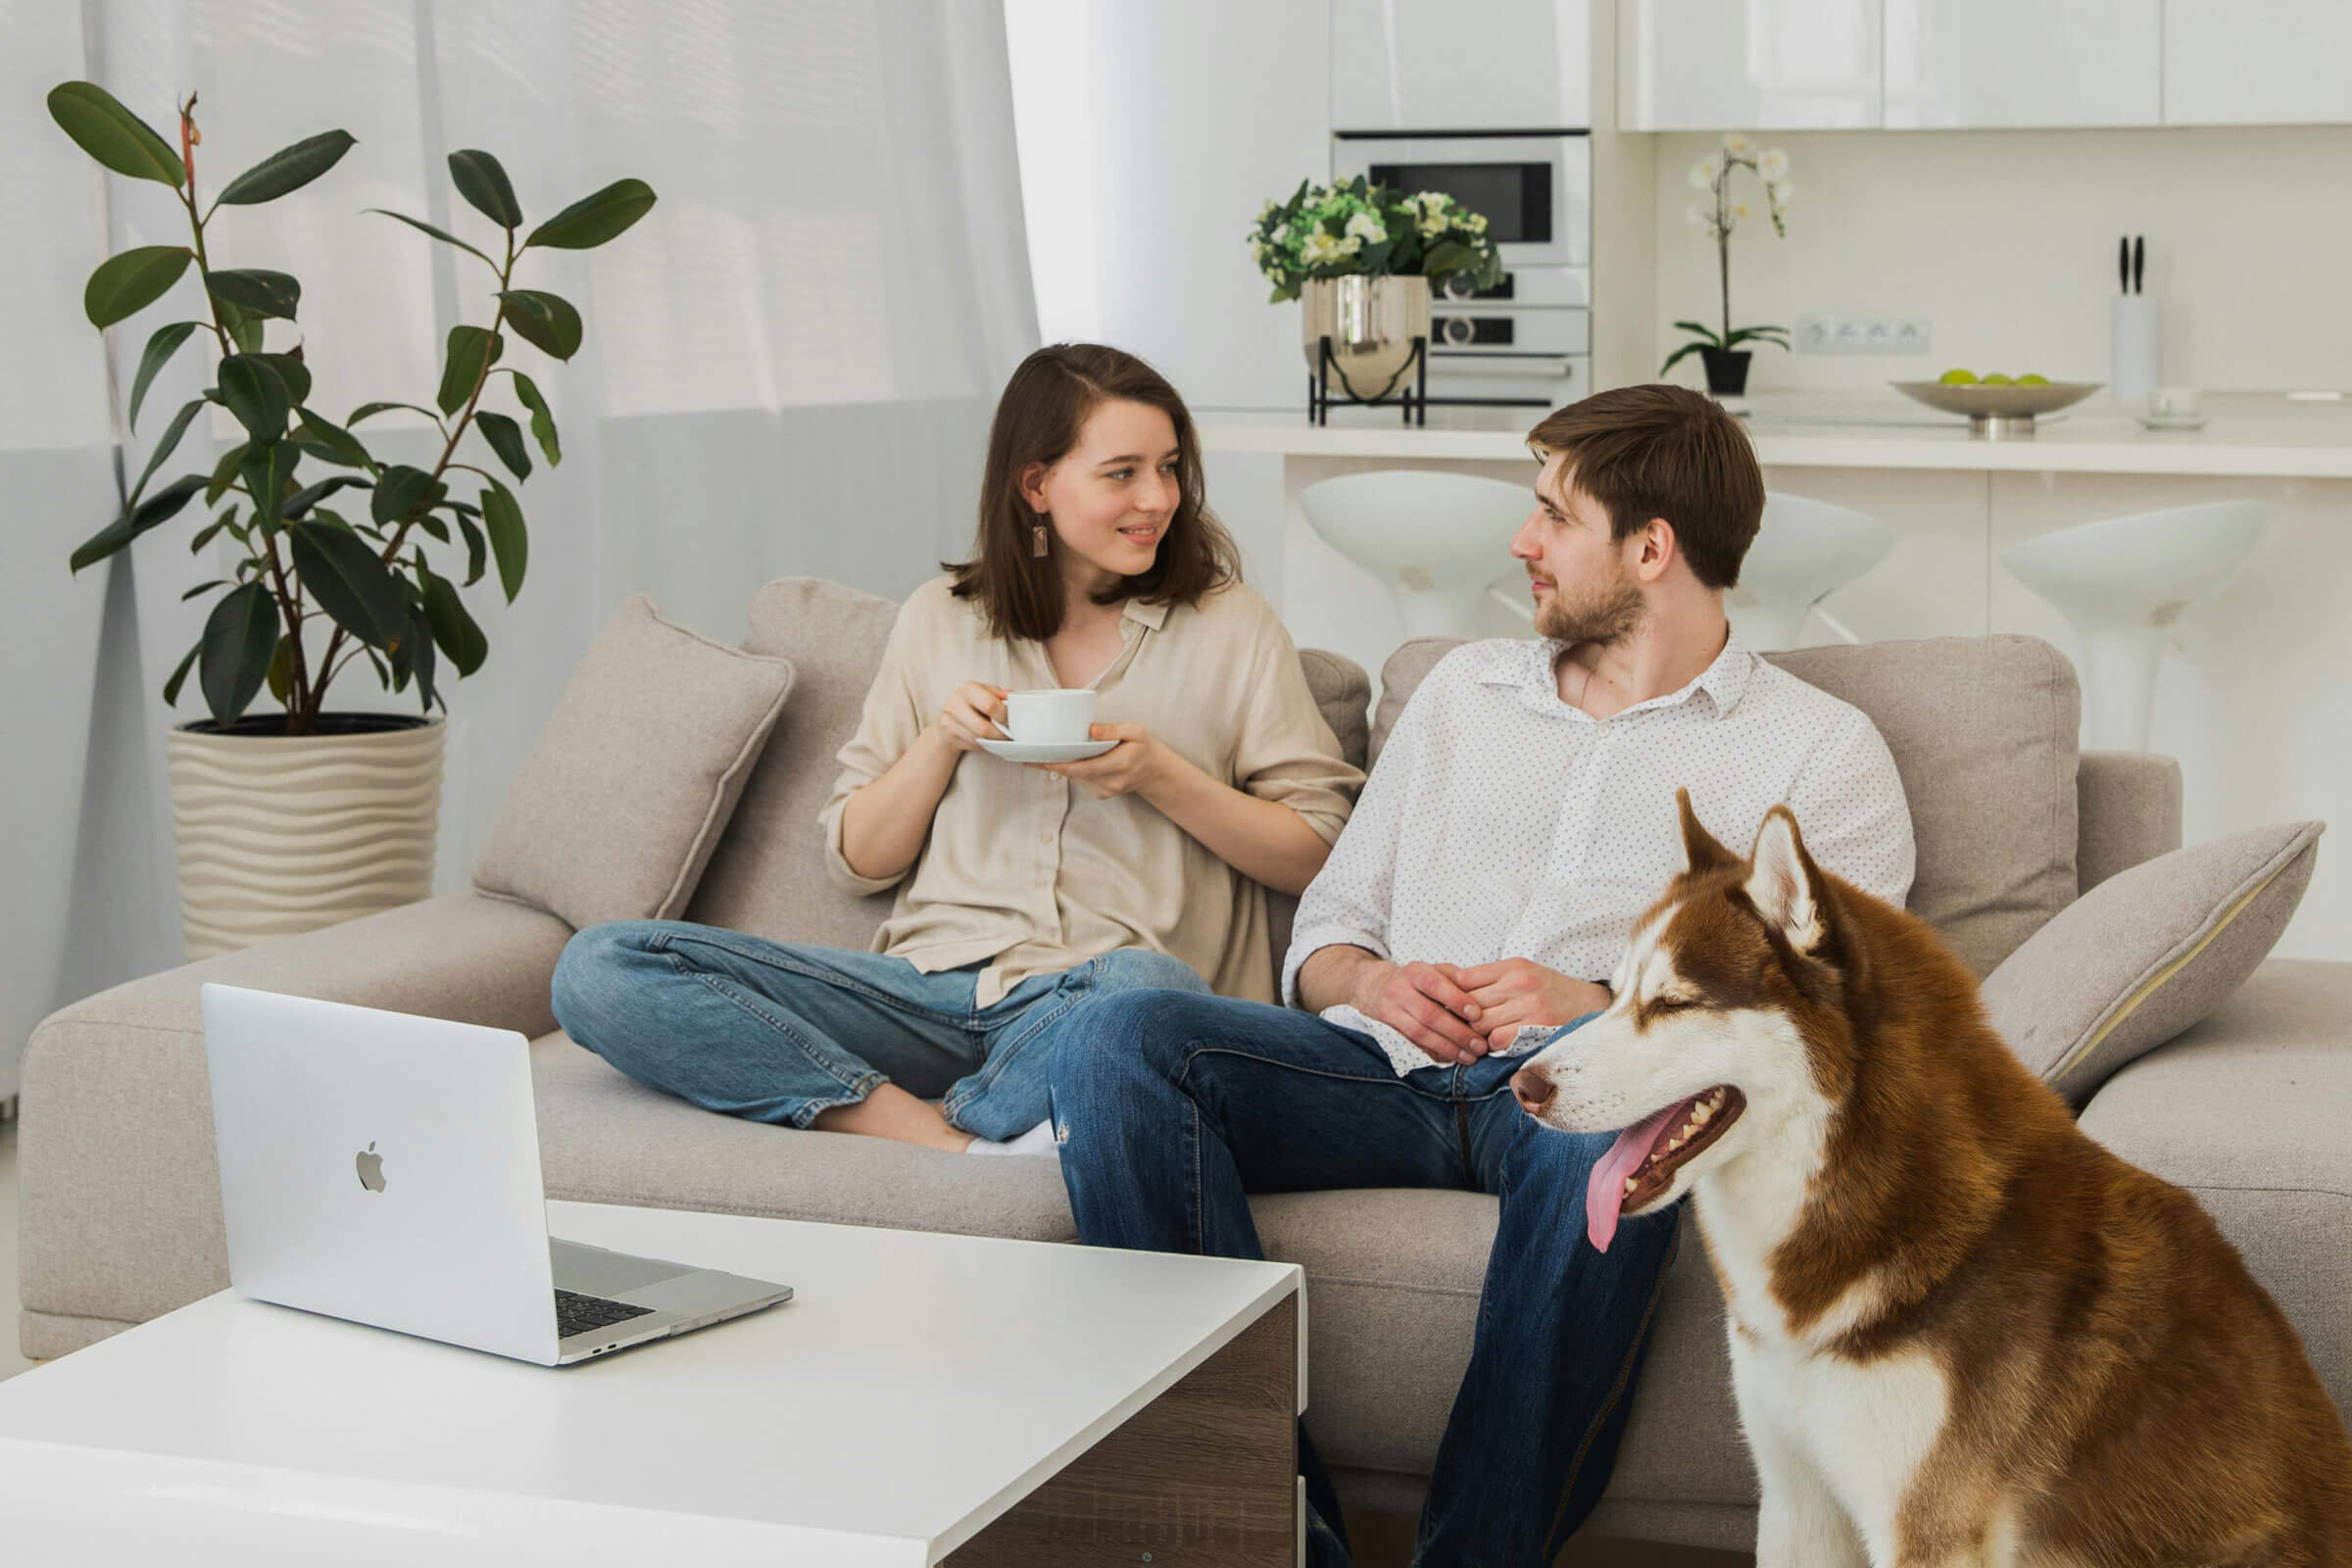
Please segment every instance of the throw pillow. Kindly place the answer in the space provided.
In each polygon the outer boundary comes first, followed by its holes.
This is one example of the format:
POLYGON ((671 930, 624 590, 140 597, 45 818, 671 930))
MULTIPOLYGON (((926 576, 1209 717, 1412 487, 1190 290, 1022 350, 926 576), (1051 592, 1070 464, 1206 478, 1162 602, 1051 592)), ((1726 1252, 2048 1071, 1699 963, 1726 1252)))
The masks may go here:
POLYGON ((2023 1059, 2079 1108, 2115 1070, 2192 1026, 2218 1007, 2262 961, 2291 917, 2311 877, 2322 822, 2298 822, 2254 829, 2173 852, 2112 876, 2074 903, 2017 950, 1984 982, 1982 993, 1990 1020, 2023 1059))
POLYGON ((602 921, 674 917, 684 908, 793 686, 791 662, 728 648, 662 618, 644 596, 624 602, 582 660, 518 774, 474 868, 476 890, 545 909, 578 928, 602 921))

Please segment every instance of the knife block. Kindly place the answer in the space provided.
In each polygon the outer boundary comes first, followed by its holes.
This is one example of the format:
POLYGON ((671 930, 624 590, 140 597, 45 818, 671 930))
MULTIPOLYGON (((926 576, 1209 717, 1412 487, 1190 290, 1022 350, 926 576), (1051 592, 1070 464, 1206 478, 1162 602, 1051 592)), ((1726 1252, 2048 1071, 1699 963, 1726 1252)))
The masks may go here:
POLYGON ((2160 383, 2158 360, 2158 300, 2155 296, 2119 294, 2111 297, 2109 389, 2117 404, 2143 406, 2151 388, 2160 383))

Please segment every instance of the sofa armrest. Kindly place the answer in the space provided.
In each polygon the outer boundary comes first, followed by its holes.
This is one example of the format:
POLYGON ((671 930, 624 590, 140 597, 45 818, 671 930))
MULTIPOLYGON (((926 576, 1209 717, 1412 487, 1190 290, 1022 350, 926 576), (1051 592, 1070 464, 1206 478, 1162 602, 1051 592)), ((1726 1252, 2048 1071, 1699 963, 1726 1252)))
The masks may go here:
POLYGON ((2271 959, 2205 1021, 2120 1070, 2102 1086, 2081 1114, 2082 1128, 2121 1157, 2190 1192, 2210 1213, 2299 1332, 2339 1411, 2352 1415, 2352 1141, 2343 1138, 2342 1113, 2352 1102, 2352 962, 2271 959))
POLYGON ((2176 759, 2148 753, 2092 751, 2081 753, 2078 764, 2078 893, 2085 893, 2111 876, 2182 847, 2182 774, 2176 759))
MULTIPOLYGON (((270 941, 116 987, 59 1010, 35 1029, 25 1050, 19 1154, 21 1300, 27 1311, 124 1322, 143 1321, 226 1286, 225 1254, 198 988, 213 981, 509 1028, 534 1038, 554 1030, 548 984, 571 928, 543 910, 465 892, 422 902, 310 933, 270 941)), ((24 1333, 28 1355, 58 1348, 40 1345, 29 1320, 24 1333)))

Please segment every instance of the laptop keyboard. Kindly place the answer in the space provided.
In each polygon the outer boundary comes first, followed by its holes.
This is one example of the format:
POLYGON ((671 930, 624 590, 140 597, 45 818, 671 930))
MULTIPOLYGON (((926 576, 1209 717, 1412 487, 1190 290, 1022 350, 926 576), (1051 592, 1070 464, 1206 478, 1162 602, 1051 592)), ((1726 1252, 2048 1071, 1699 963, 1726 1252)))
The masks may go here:
POLYGON ((566 1291, 559 1288, 554 1291, 559 1340, 649 1314, 654 1309, 566 1291))

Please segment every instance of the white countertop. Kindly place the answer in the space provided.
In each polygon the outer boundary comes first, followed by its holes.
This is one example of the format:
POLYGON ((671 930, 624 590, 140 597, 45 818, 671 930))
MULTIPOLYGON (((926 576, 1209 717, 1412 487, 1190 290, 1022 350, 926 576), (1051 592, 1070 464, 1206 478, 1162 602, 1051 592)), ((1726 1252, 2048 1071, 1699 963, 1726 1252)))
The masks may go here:
MULTIPOLYGON (((1964 421, 1888 393, 1758 395, 1745 417, 1762 465, 1785 466, 2352 478, 2352 403, 2292 404, 2281 395, 2215 394, 2204 400, 2212 420, 2197 431, 2148 431, 2101 397, 2042 421, 2032 439, 1986 441, 1972 438, 1964 421)), ((1426 428, 1404 428, 1395 411, 1335 410, 1329 426, 1312 426, 1302 411, 1277 413, 1202 410, 1196 416, 1206 453, 1302 457, 1477 461, 1525 460, 1524 435, 1544 412, 1531 409, 1472 409, 1432 407, 1426 428)))

